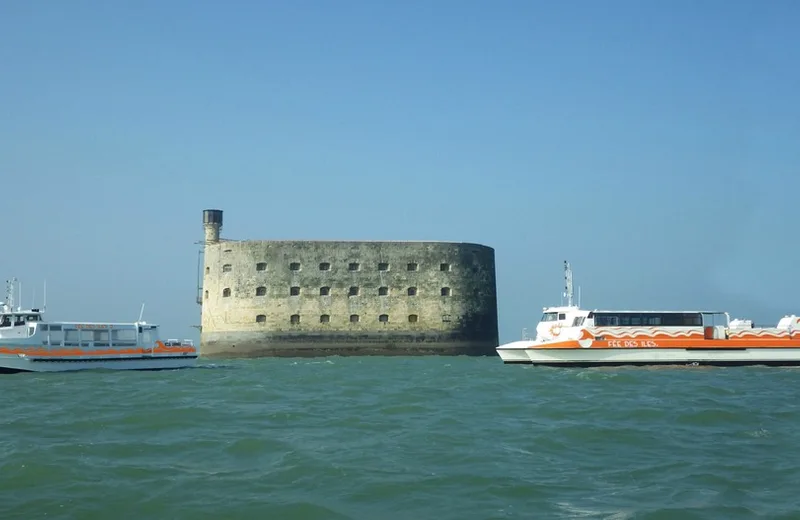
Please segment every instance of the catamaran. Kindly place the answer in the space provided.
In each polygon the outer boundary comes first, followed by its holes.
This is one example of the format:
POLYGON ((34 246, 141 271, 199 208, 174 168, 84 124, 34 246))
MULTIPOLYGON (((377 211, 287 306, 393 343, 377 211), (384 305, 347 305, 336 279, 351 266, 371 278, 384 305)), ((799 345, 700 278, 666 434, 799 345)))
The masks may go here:
POLYGON ((54 372, 93 369, 153 370, 191 367, 196 363, 199 353, 191 340, 174 340, 160 341, 159 326, 139 320, 131 323, 91 322, 52 322, 43 320, 43 309, 14 307, 14 290, 17 279, 13 278, 7 282, 7 294, 5 302, 0 307, 0 373, 27 372, 54 372))
POLYGON ((755 327, 751 320, 731 319, 727 312, 695 310, 589 310, 573 304, 572 273, 569 263, 565 262, 565 293, 568 305, 544 308, 544 313, 536 328, 536 337, 512 342, 498 346, 496 350, 503 362, 553 366, 690 365, 742 366, 747 365, 789 366, 800 365, 800 317, 793 314, 783 316, 774 327, 755 327))

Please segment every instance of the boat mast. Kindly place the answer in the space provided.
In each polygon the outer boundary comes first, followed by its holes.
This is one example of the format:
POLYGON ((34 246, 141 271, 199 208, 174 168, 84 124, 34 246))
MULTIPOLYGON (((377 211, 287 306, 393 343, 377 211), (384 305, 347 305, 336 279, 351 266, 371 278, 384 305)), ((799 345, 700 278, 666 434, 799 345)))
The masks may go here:
POLYGON ((565 290, 564 295, 567 299, 567 306, 572 308, 573 304, 573 292, 572 273, 570 265, 568 261, 564 261, 565 279, 565 290))
POLYGON ((7 285, 6 296, 5 308, 6 312, 14 312, 14 286, 17 280, 14 276, 11 280, 6 280, 7 285))

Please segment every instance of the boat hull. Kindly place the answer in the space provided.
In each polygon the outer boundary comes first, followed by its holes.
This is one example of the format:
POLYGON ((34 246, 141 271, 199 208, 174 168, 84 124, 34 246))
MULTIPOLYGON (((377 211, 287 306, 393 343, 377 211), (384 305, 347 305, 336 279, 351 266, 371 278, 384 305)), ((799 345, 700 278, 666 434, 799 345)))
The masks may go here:
POLYGON ((524 349, 528 361, 518 361, 519 353, 515 352, 513 357, 500 355, 505 363, 524 363, 545 366, 572 366, 570 367, 672 365, 735 366, 761 365, 774 366, 800 366, 800 348, 781 347, 775 348, 757 347, 755 348, 732 348, 728 349, 714 348, 709 349, 693 348, 639 348, 635 349, 599 348, 575 349, 530 348, 524 349))
POLYGON ((165 356, 140 356, 105 358, 84 358, 80 359, 68 358, 45 358, 20 355, 6 355, 0 354, 0 373, 35 372, 63 372, 85 370, 164 370, 195 367, 198 355, 192 354, 165 356))

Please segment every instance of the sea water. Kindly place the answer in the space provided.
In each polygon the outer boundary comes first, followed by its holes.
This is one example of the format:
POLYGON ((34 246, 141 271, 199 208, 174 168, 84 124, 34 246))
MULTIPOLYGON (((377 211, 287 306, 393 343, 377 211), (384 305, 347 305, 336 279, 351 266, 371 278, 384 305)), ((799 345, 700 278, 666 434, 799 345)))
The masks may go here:
POLYGON ((749 367, 731 368, 694 367, 574 369, 503 365, 499 358, 433 357, 332 357, 312 359, 205 360, 195 369, 155 372, 117 371, 5 375, 0 378, 3 406, 0 416, 0 519, 157 519, 491 519, 522 518, 674 519, 800 518, 800 409, 798 369, 749 367))

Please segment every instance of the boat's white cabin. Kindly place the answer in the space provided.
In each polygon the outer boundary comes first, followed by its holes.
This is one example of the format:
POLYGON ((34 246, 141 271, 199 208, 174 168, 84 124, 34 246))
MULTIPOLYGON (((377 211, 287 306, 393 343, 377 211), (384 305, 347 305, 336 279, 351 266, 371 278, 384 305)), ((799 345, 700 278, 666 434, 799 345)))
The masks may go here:
POLYGON ((37 328, 42 321, 42 315, 39 309, 32 309, 12 311, 5 306, 0 307, 0 338, 4 339, 9 338, 20 338, 29 337, 35 334, 37 328))
POLYGON ((562 329, 572 327, 582 327, 590 311, 581 309, 576 306, 559 306, 557 307, 544 307, 543 314, 536 328, 536 336, 538 340, 550 340, 560 336, 562 329))

